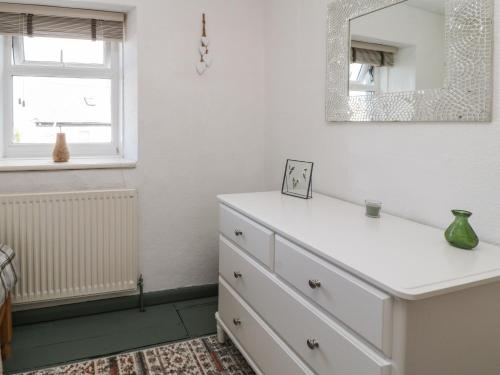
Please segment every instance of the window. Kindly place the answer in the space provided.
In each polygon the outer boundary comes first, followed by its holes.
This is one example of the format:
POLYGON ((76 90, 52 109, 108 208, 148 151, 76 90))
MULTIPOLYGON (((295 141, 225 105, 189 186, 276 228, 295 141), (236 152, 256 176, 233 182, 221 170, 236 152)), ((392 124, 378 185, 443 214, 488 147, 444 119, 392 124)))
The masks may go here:
POLYGON ((5 76, 6 88, 5 149, 7 156, 32 157, 47 155, 47 149, 53 145, 57 132, 61 131, 65 133, 73 155, 115 155, 120 153, 120 126, 121 92, 120 46, 118 42, 110 42, 57 38, 14 36, 8 44, 7 52, 8 62, 5 76))
POLYGON ((368 64, 352 63, 350 65, 350 75, 349 90, 351 96, 360 96, 375 93, 376 90, 375 81, 376 68, 373 66, 368 64))
POLYGON ((394 65, 395 54, 399 51, 397 47, 379 44, 369 43, 351 40, 351 50, 349 74, 349 90, 350 96, 363 96, 377 94, 381 93, 387 85, 388 69, 394 65))
MULTIPOLYGON (((2 99, 3 157, 50 157, 58 132, 65 132, 72 156, 122 156, 122 61, 123 15, 119 15, 120 21, 101 21, 92 17, 92 11, 85 11, 85 17, 74 18, 75 10, 68 10, 71 16, 57 14, 53 16, 30 14, 22 10, 17 13, 3 11, 0 3, 0 39, 3 43, 2 99), (12 24, 21 29, 16 31, 12 24)), ((55 11, 60 13, 62 8, 55 11)))

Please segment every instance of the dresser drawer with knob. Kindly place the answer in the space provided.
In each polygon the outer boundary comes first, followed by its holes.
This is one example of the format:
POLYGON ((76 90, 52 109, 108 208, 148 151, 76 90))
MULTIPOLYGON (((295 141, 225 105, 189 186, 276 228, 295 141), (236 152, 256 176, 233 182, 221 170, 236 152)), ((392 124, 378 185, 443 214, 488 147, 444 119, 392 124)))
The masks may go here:
POLYGON ((275 251, 275 272, 281 277, 301 292, 305 296, 319 305, 359 334, 390 357, 391 353, 392 325, 392 297, 367 284, 334 266, 323 261, 314 255, 281 237, 276 236, 275 251))
MULTIPOLYGON (((379 355, 338 324, 316 309, 306 300, 287 286, 275 276, 226 239, 221 236, 220 249, 220 274, 225 283, 229 284, 253 310, 257 311, 263 319, 304 361, 312 370, 321 375, 341 374, 370 375, 389 375, 391 371, 391 363, 379 355)), ((225 300, 220 300, 219 309, 224 309, 225 300)))
POLYGON ((280 374, 287 375, 313 375, 312 371, 308 368, 258 316, 222 279, 219 288, 219 292, 220 308, 218 313, 220 318, 236 339, 240 345, 244 347, 247 352, 251 354, 253 361, 257 363, 263 374, 268 375, 276 375, 280 374))
POLYGON ((243 254, 243 251, 239 249, 225 237, 221 235, 219 239, 219 275, 240 294, 244 300, 251 304, 247 299, 247 296, 252 294, 252 290, 255 286, 253 279, 255 275, 255 270, 251 263, 244 262, 239 254, 243 254))
POLYGON ((266 228, 231 209, 224 205, 220 205, 219 220, 219 228, 221 233, 268 267, 272 269, 274 262, 274 233, 266 228))

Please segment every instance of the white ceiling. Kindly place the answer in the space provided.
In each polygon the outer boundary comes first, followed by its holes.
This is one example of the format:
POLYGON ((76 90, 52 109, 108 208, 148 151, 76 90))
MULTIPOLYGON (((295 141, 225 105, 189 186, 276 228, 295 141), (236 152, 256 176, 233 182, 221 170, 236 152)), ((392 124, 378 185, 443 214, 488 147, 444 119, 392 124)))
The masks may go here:
POLYGON ((407 5, 429 11, 435 13, 444 15, 445 11, 445 1, 447 0, 408 0, 407 5))

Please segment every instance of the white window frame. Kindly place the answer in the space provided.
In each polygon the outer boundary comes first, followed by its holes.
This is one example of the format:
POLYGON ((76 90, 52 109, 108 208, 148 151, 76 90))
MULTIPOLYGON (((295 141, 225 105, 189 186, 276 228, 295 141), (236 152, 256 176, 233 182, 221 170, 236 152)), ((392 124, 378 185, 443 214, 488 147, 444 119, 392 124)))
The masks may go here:
MULTIPOLYGON (((379 81, 379 68, 375 67, 374 78, 374 82, 371 84, 367 84, 357 80, 349 80, 349 91, 353 91, 366 92, 367 94, 378 93, 379 84, 378 79, 379 81)), ((362 64, 363 66, 360 74, 365 73, 368 68, 369 64, 362 64)))
POLYGON ((71 156, 82 157, 110 156, 123 157, 123 89, 122 42, 105 42, 105 64, 90 64, 24 61, 23 44, 18 37, 4 37, 4 73, 2 78, 3 84, 3 105, 4 109, 3 128, 3 158, 37 158, 50 157, 54 144, 20 144, 14 143, 13 100, 13 76, 45 77, 111 79, 111 117, 112 139, 110 143, 70 143, 71 156))

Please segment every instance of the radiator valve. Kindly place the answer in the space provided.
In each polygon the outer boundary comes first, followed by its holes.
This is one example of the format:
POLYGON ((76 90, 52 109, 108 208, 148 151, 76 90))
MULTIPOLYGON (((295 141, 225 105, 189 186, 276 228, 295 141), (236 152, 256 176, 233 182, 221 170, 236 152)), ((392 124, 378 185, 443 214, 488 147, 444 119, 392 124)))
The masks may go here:
POLYGON ((139 296, 139 304, 140 312, 144 312, 146 311, 144 305, 144 280, 142 274, 139 277, 137 284, 140 293, 139 296))

